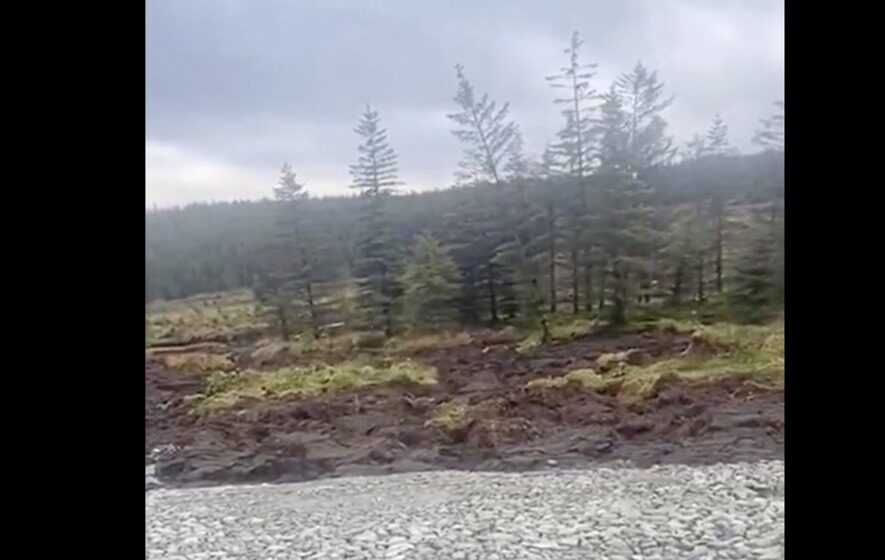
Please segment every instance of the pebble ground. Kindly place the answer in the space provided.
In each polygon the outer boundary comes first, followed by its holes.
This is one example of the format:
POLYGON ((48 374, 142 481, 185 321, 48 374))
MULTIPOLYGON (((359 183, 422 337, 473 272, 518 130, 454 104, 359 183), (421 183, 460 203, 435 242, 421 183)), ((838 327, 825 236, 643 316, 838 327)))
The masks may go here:
POLYGON ((463 472, 432 472, 320 480, 307 483, 150 491, 146 495, 146 558, 160 560, 234 559, 238 560, 315 559, 445 559, 449 560, 542 559, 672 560, 747 559, 772 560, 784 558, 784 480, 783 461, 697 467, 672 465, 641 469, 622 467, 572 471, 560 470, 515 474, 463 472))

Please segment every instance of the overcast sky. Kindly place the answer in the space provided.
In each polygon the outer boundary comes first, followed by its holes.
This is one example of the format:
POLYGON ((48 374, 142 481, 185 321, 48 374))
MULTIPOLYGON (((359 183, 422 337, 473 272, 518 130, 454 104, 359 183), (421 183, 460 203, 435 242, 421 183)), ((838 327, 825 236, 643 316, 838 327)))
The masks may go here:
POLYGON ((545 78, 565 64, 564 50, 574 29, 583 37, 582 59, 599 64, 593 87, 604 91, 616 76, 629 70, 639 60, 656 71, 675 101, 665 115, 680 145, 694 133, 703 131, 718 111, 729 126, 731 142, 743 151, 753 151, 750 140, 759 118, 769 116, 784 90, 784 1, 755 0, 150 0, 147 4, 146 206, 166 207, 198 201, 252 199, 270 196, 283 161, 290 162, 312 195, 347 194, 358 138, 352 131, 367 101, 378 109, 400 159, 401 177, 409 191, 451 186, 460 151, 445 113, 452 111, 456 83, 453 65, 461 63, 477 90, 511 103, 511 115, 523 129, 528 155, 537 155, 563 123, 545 78))

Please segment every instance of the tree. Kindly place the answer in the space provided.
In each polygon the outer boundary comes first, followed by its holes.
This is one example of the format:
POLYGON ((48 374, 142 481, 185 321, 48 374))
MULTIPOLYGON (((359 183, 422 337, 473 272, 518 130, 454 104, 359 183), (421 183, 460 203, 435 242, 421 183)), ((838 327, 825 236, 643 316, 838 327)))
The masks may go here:
POLYGON ((728 139, 728 128, 719 114, 716 114, 706 135, 706 145, 711 155, 728 155, 731 151, 728 139))
POLYGON ((783 151, 785 138, 784 101, 777 101, 773 104, 780 110, 768 119, 760 119, 761 128, 756 131, 753 139, 753 143, 761 146, 766 150, 783 151))
POLYGON ((296 175, 288 163, 283 163, 280 180, 273 190, 277 213, 275 221, 275 241, 271 248, 272 256, 270 269, 260 276, 253 288, 259 303, 272 310, 273 321, 277 326, 283 339, 288 341, 293 328, 305 322, 309 323, 312 333, 316 338, 319 329, 316 306, 314 300, 309 241, 303 222, 303 201, 308 198, 303 185, 297 182, 296 175), (304 321, 304 307, 309 319, 304 321))
POLYGON ((773 255, 772 237, 766 235, 757 235, 752 239, 750 249, 743 254, 735 269, 734 284, 727 298, 732 312, 736 318, 745 322, 754 323, 762 321, 770 315, 770 306, 775 297, 776 286, 774 269, 772 265, 773 255))
POLYGON ((631 165, 630 144, 630 122, 623 106, 624 100, 614 83, 607 92, 602 95, 601 116, 598 126, 598 132, 600 140, 598 157, 602 171, 626 170, 631 165))
POLYGON ((612 306, 607 319, 613 324, 621 325, 627 322, 628 290, 628 278, 631 272, 644 274, 654 233, 652 227, 651 189, 632 172, 616 169, 597 176, 602 196, 601 200, 598 233, 611 280, 612 306))
POLYGON ((579 60, 579 50, 582 43, 576 30, 572 35, 570 45, 564 52, 568 57, 568 64, 560 69, 560 73, 546 78, 553 88, 567 90, 565 96, 554 99, 555 104, 565 105, 562 113, 566 120, 566 126, 558 134, 559 143, 555 147, 565 159, 569 172, 578 179, 579 184, 583 186, 583 177, 592 172, 594 135, 595 129, 592 115, 596 108, 592 103, 598 98, 598 94, 590 85, 589 80, 594 77, 597 64, 582 64, 579 60))
POLYGON ((620 108, 625 113, 626 133, 627 162, 631 169, 642 175, 647 169, 669 162, 675 154, 672 138, 666 135, 666 122, 660 113, 672 104, 674 97, 662 98, 664 84, 659 82, 656 71, 650 72, 638 61, 632 71, 619 77, 614 84, 614 90, 620 98, 620 108))
POLYGON ((406 316, 410 324, 421 326, 438 326, 451 322, 455 317, 455 302, 459 291, 460 274, 455 263, 441 244, 432 234, 425 233, 418 236, 410 257, 405 266, 401 281, 404 288, 403 302, 406 316))
POLYGON ((530 174, 530 169, 531 165, 529 161, 525 156, 523 149, 523 141, 522 136, 517 126, 513 141, 512 140, 507 155, 507 159, 503 169, 509 181, 518 181, 526 179, 530 174))
POLYGON ((500 255, 510 238, 506 228, 501 227, 499 192, 496 188, 494 192, 484 191, 476 192, 476 196, 462 201, 446 218, 445 231, 453 254, 460 265, 463 281, 459 307, 466 322, 478 322, 483 314, 484 307, 492 324, 498 322, 507 310, 514 307, 513 286, 509 278, 510 274, 500 255))
POLYGON ((535 178, 547 184, 540 194, 540 205, 543 209, 539 216, 541 223, 540 230, 532 242, 534 259, 543 259, 547 271, 548 305, 551 313, 555 313, 557 309, 557 267, 560 263, 559 253, 563 238, 563 226, 560 216, 560 211, 557 207, 557 193, 555 189, 558 185, 557 180, 562 177, 556 151, 552 147, 548 146, 534 172, 535 178))
POLYGON ((696 134, 691 138, 693 139, 686 144, 686 159, 693 160, 697 160, 702 158, 709 154, 709 150, 705 136, 700 134, 696 134))
POLYGON ((464 157, 459 163, 459 170, 456 175, 460 182, 474 182, 488 181, 498 184, 503 181, 501 165, 504 158, 514 153, 514 143, 519 141, 519 132, 516 124, 508 118, 509 102, 498 108, 496 102, 491 100, 487 93, 477 100, 473 87, 464 74, 463 68, 460 64, 455 67, 458 80, 458 90, 454 99, 460 111, 446 115, 459 126, 451 133, 465 145, 464 157))
POLYGON ((566 120, 566 125, 558 134, 559 143, 555 147, 567 172, 573 179, 576 191, 577 206, 571 206, 569 230, 569 250, 572 279, 572 294, 573 312, 577 314, 580 310, 579 277, 582 264, 585 268, 584 273, 589 284, 591 272, 588 255, 589 249, 585 225, 587 209, 585 177, 592 173, 596 129, 592 116, 596 108, 592 103, 598 96, 589 81, 595 74, 596 64, 582 64, 579 59, 579 50, 582 43, 576 30, 572 35, 569 47, 564 52, 568 57, 568 64, 561 68, 559 74, 547 78, 553 88, 567 90, 566 95, 553 101, 564 106, 562 113, 566 120))
POLYGON ((398 181, 397 155, 388 142, 386 129, 381 128, 379 113, 368 105, 355 131, 364 141, 358 148, 359 155, 356 164, 351 165, 352 187, 360 192, 362 203, 360 215, 360 232, 357 244, 357 256, 355 264, 355 276, 360 290, 361 306, 365 316, 366 326, 371 330, 383 330, 388 337, 393 333, 392 309, 395 292, 393 266, 394 259, 389 220, 386 211, 387 199, 395 186, 402 184, 398 181))

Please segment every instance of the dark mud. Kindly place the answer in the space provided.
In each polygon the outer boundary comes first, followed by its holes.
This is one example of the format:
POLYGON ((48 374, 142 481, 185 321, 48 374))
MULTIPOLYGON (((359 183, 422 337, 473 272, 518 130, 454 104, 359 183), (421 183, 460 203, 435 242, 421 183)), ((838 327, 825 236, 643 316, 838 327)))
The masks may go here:
POLYGON ((639 348, 652 360, 684 351, 690 342, 686 335, 658 333, 605 337, 588 337, 523 355, 505 345, 474 344, 417 354, 413 357, 438 368, 438 386, 387 386, 309 399, 243 402, 231 411, 209 415, 189 414, 186 397, 203 391, 205 379, 165 369, 159 360, 149 359, 146 366, 146 454, 163 446, 164 451, 155 455, 157 477, 168 485, 196 485, 226 483, 301 481, 322 477, 438 469, 523 470, 557 467, 580 467, 607 461, 629 461, 636 464, 677 463, 701 464, 783 458, 784 394, 737 378, 705 386, 674 381, 662 382, 648 399, 628 405, 620 398, 570 386, 558 388, 525 388, 525 383, 534 378, 564 374, 573 369, 591 367, 602 353, 639 348), (459 429, 442 431, 426 423, 435 406, 456 398, 471 405, 471 421, 459 429))

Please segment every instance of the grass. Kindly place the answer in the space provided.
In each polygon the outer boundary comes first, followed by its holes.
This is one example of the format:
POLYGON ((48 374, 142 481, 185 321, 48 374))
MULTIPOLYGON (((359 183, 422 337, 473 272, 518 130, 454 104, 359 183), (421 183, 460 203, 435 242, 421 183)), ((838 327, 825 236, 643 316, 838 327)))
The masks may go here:
POLYGON ((177 345, 209 340, 222 340, 263 329, 268 326, 257 316, 254 298, 250 291, 237 291, 225 293, 200 296, 168 302, 152 303, 146 307, 146 346, 177 345))
POLYGON ((439 333, 429 333, 410 336, 396 337, 389 340, 386 345, 386 349, 392 353, 411 353, 432 350, 438 350, 456 347, 466 345, 471 342, 471 338, 469 334, 465 332, 441 332, 439 333))
POLYGON ((679 379, 691 382, 709 382, 731 377, 742 377, 773 388, 782 388, 784 381, 784 323, 778 322, 762 326, 748 326, 729 324, 699 325, 688 323, 679 323, 668 320, 660 323, 657 328, 668 329, 676 328, 681 332, 691 332, 696 344, 705 343, 714 350, 709 353, 679 355, 643 366, 634 366, 619 362, 618 369, 613 375, 600 375, 592 370, 574 370, 565 376, 540 378, 530 381, 526 386, 543 387, 563 387, 575 382, 584 388, 600 392, 616 390, 618 395, 626 399, 641 399, 653 394, 660 382, 667 379, 679 379))
POLYGON ((362 387, 397 382, 423 384, 435 384, 437 380, 435 369, 409 361, 403 361, 381 366, 376 366, 355 362, 347 362, 334 365, 320 365, 283 368, 275 370, 248 370, 241 372, 216 372, 210 375, 205 394, 197 396, 192 403, 196 410, 216 410, 232 407, 243 398, 270 399, 288 396, 307 397, 330 393, 353 391, 362 387))
POLYGON ((583 389, 589 389, 598 392, 604 392, 613 386, 619 384, 619 380, 612 379, 601 376, 592 369, 580 369, 573 370, 564 376, 538 378, 530 381, 525 385, 529 388, 535 387, 546 388, 559 388, 571 385, 576 385, 583 389))
POLYGON ((223 355, 198 352, 188 352, 186 353, 165 355, 161 358, 167 367, 189 373, 208 373, 218 371, 226 371, 233 369, 234 365, 227 357, 223 355))
POLYGON ((651 393, 662 378, 670 377, 691 381, 714 381, 730 377, 745 377, 767 386, 782 388, 784 381, 785 353, 783 323, 778 322, 762 326, 746 326, 730 324, 703 325, 695 329, 692 336, 696 343, 703 342, 713 349, 712 353, 689 354, 677 356, 640 367, 626 366, 621 392, 641 397, 651 393))
POLYGON ((353 350, 354 344, 351 336, 345 335, 339 335, 332 337, 326 337, 316 340, 308 336, 286 342, 279 339, 264 339, 257 342, 250 357, 257 366, 272 364, 280 355, 296 357, 318 354, 345 356, 353 350))
MULTIPOLYGON (((551 343, 566 342, 590 334, 597 326, 597 321, 587 317, 558 315, 548 317, 549 323, 548 328, 551 343)), ((538 328, 522 340, 516 347, 517 352, 522 353, 528 353, 542 345, 542 333, 538 328)))
POLYGON ((426 421, 425 426, 435 428, 447 434, 451 434, 461 430, 466 429, 471 421, 470 412, 470 408, 466 403, 455 400, 440 404, 434 410, 430 418, 426 421))

